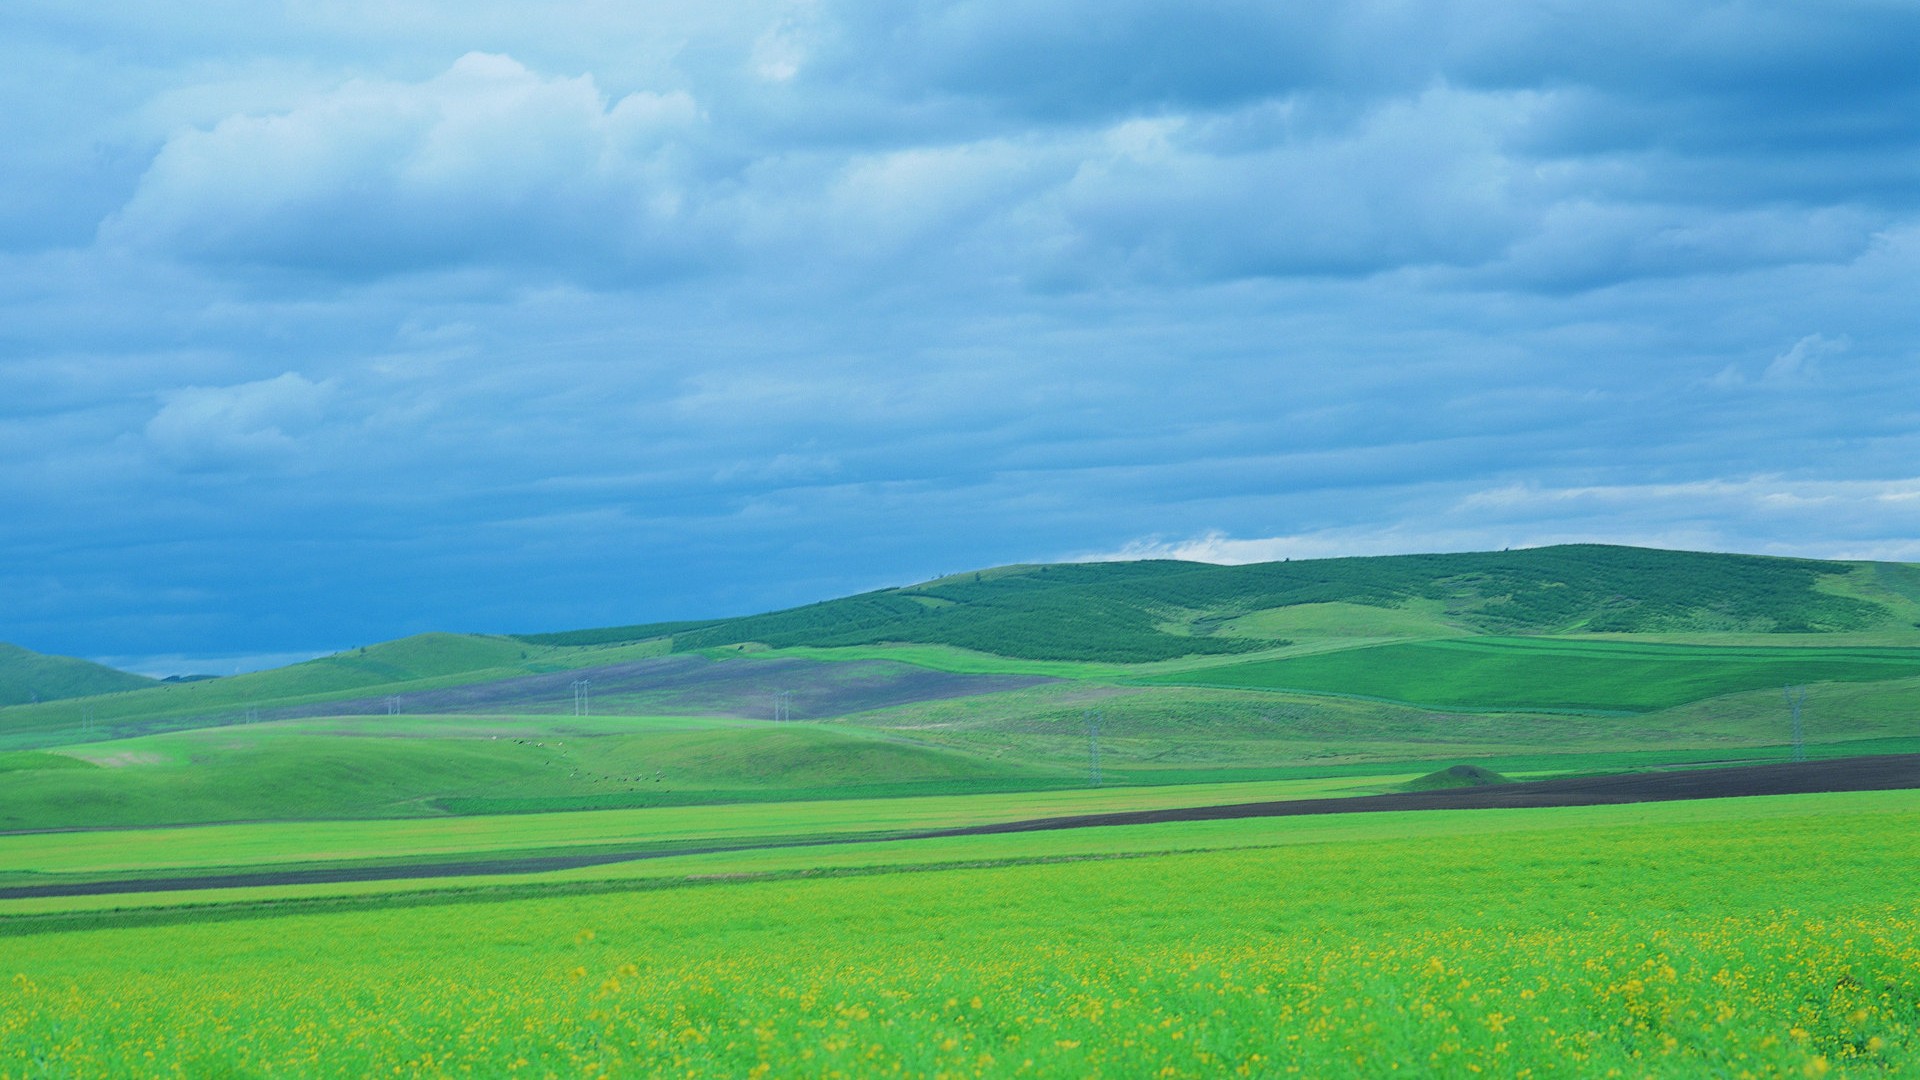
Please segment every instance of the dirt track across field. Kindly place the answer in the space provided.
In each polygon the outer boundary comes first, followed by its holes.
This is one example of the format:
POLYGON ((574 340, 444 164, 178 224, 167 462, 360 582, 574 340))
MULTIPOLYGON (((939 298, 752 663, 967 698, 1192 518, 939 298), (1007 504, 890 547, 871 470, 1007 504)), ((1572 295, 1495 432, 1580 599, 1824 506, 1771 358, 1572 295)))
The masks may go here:
POLYGON ((1920 754, 1848 758, 1824 761, 1560 779, 1438 791, 1116 812, 1035 819, 877 837, 833 837, 772 843, 572 855, 552 855, 463 862, 253 871, 244 873, 0 887, 0 899, 94 895, 471 876, 527 874, 680 855, 1068 829, 1168 822, 1395 811, 1563 807, 1806 793, 1920 788, 1920 754))
POLYGON ((976 835, 1127 824, 1390 811, 1562 807, 1844 791, 1886 790, 1920 788, 1920 754, 1861 757, 1810 762, 1555 779, 1492 786, 1378 795, 1119 812, 1031 820, 962 828, 922 835, 976 835))

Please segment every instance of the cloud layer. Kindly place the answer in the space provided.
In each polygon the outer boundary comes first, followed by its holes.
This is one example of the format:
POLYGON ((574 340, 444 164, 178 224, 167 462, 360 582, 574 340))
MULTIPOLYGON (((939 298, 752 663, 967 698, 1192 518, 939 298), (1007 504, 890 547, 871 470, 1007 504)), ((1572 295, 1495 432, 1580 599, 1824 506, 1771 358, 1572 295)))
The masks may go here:
POLYGON ((1606 9, 1473 3, 1067 3, 1038 11, 997 0, 550 7, 408 3, 258 11, 24 4, 0 19, 10 165, 0 190, 0 494, 8 505, 0 639, 98 656, 261 654, 341 646, 426 628, 535 629, 754 610, 996 562, 1118 552, 1227 560, 1595 539, 1817 554, 1915 557, 1912 296, 1920 263, 1920 14, 1902 5, 1648 2, 1606 9))

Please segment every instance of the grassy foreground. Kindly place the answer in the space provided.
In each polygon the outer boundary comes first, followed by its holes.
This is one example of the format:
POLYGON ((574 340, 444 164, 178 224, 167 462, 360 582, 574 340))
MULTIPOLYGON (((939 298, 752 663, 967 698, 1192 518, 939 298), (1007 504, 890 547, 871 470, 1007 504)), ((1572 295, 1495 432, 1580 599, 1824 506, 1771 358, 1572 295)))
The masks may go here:
MULTIPOLYGON (((1233 824, 1240 843, 1264 824, 1279 846, 841 877, 711 882, 639 891, 30 933, 0 940, 0 1074, 405 1075, 1202 1075, 1901 1075, 1920 1066, 1920 909, 1910 889, 1910 838, 1920 821, 1920 794, 1889 792, 1544 812, 1473 812, 1233 824)), ((1145 850, 1179 848, 1188 826, 1153 826, 1053 836, 1060 855, 1124 830, 1145 850)))

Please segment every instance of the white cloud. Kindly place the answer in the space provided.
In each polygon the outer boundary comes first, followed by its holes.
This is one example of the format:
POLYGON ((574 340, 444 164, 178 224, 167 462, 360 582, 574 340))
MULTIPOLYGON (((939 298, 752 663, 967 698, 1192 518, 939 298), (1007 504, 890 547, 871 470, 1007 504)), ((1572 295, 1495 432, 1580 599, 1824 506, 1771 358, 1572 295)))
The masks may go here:
POLYGON ((1474 550, 1489 547, 1489 541, 1478 535, 1446 534, 1414 530, 1349 528, 1273 537, 1235 538, 1217 530, 1184 540, 1152 537, 1133 540, 1114 551, 1070 557, 1069 561, 1122 561, 1142 559, 1167 559, 1227 565, 1239 565, 1287 560, 1474 550))
POLYGON ((332 381, 314 382, 290 371, 271 379, 223 387, 188 387, 164 393, 162 406, 144 428, 148 444, 168 464, 190 471, 235 467, 259 468, 283 462, 297 454, 300 439, 322 422, 335 389, 332 381))
POLYGON ((1761 375, 1760 382, 1768 387, 1791 387, 1817 382, 1821 377, 1820 363, 1823 357, 1838 355, 1846 350, 1848 343, 1845 339, 1833 340, 1816 333, 1801 338, 1791 348, 1775 357, 1761 375))
POLYGON ((1771 360, 1756 379, 1751 379, 1739 364, 1729 364, 1708 380, 1709 385, 1721 390, 1735 390, 1750 387, 1778 390, 1810 387, 1823 380, 1822 359, 1844 354, 1851 344, 1847 337, 1829 338, 1817 332, 1803 337, 1771 360))
POLYGON ((1216 529, 1189 538, 1144 537, 1109 551, 1075 556, 1075 561, 1171 559, 1230 565, 1296 559, 1533 547, 1563 543, 1608 543, 1690 550, 1733 550, 1819 558, 1909 560, 1920 558, 1920 478, 1836 481, 1751 477, 1668 484, 1622 484, 1567 487, 1514 484, 1474 491, 1422 518, 1267 537, 1234 537, 1216 529))
POLYGON ((676 230, 685 224, 678 154, 700 122, 699 108, 687 94, 636 92, 610 104, 591 77, 544 78, 507 56, 471 53, 425 83, 355 80, 277 114, 230 116, 210 128, 179 133, 161 149, 127 206, 103 225, 102 236, 111 242, 219 263, 253 263, 349 274, 378 274, 474 263, 671 263, 689 256, 676 230))
POLYGON ((1521 122, 1531 107, 1529 95, 1462 93, 1439 87, 1417 97, 1380 106, 1351 126, 1296 123, 1284 101, 1217 118, 1177 116, 1127 120, 1107 130, 1067 184, 1045 197, 1074 256, 1105 277, 1119 264, 1146 278, 1220 278, 1364 273, 1410 265, 1476 265, 1495 258, 1533 226, 1534 202, 1516 183, 1516 164, 1500 149, 1504 132, 1521 122))

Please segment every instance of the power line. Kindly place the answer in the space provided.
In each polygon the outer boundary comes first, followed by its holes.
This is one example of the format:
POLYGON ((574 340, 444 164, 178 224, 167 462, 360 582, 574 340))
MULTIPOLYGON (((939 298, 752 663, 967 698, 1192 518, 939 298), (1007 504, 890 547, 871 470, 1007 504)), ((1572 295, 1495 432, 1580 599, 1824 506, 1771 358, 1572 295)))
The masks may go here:
POLYGON ((1783 686, 1783 695, 1791 708, 1793 749, 1792 760, 1796 762, 1804 762, 1806 758, 1802 717, 1802 708, 1808 690, 1804 685, 1797 688, 1783 686))
POLYGON ((1089 782, 1091 787, 1100 787, 1102 783, 1099 744, 1099 735, 1101 715, 1098 711, 1088 711, 1086 717, 1088 726, 1089 766, 1089 782))

